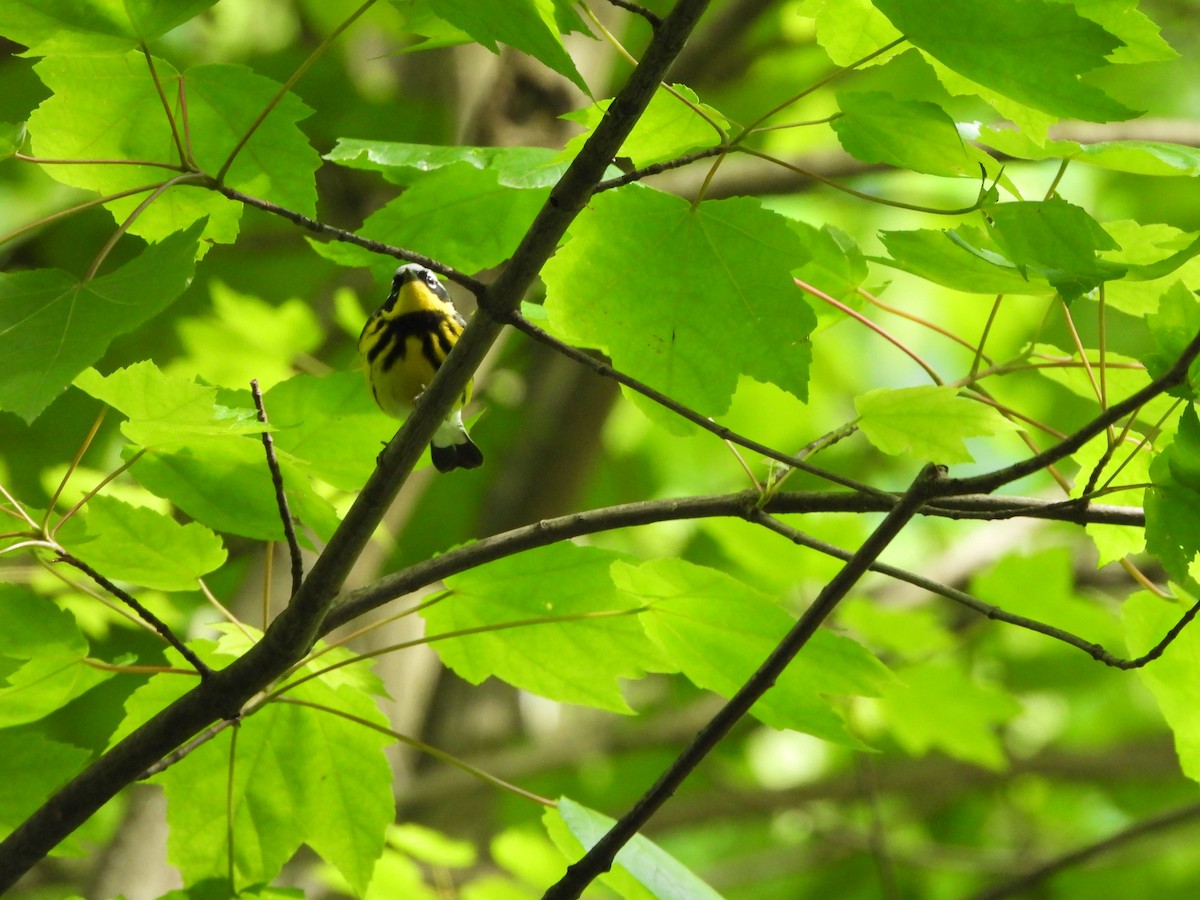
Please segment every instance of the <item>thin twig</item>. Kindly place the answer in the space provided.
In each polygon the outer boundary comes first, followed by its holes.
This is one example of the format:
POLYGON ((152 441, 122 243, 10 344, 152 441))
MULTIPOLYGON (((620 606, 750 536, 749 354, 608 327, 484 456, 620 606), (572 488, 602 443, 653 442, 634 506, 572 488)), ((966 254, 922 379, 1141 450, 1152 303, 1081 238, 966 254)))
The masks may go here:
MULTIPOLYGON (((272 436, 269 430, 265 429, 261 432, 268 467, 274 487, 277 505, 290 554, 292 587, 289 596, 294 596, 299 589, 304 577, 303 562, 285 490, 282 473, 276 456, 272 436)), ((257 379, 251 379, 250 385, 259 423, 269 425, 260 387, 257 379)))
POLYGON ((191 664, 203 678, 212 674, 212 670, 191 650, 176 637, 169 627, 131 595, 116 585, 89 565, 66 551, 58 551, 57 559, 83 572, 104 589, 127 605, 141 618, 150 625, 175 649, 191 664))
POLYGON ((942 487, 942 496, 963 493, 991 493, 1000 487, 1039 471, 1073 454, 1094 437, 1103 432, 1112 424, 1133 413, 1150 400, 1166 392, 1187 379, 1190 365, 1200 353, 1200 333, 1197 333, 1185 348, 1171 368, 1154 380, 1122 401, 1111 406, 1090 422, 1053 446, 1022 461, 978 476, 948 480, 942 487))
POLYGON ((198 173, 189 172, 177 176, 161 184, 131 212, 106 242, 93 260, 83 279, 85 282, 93 279, 101 265, 118 241, 152 203, 170 188, 180 183, 197 180, 201 177, 198 173))
POLYGON ((286 219, 307 230, 339 241, 356 245, 376 254, 390 256, 406 262, 414 262, 454 281, 478 296, 484 292, 483 283, 430 257, 412 251, 360 236, 352 232, 329 225, 268 201, 244 193, 233 188, 211 181, 207 185, 229 198, 286 219))
POLYGON ((78 467, 81 460, 94 439, 106 416, 108 407, 102 406, 91 427, 73 456, 49 501, 41 525, 41 530, 45 532, 55 507, 71 477, 78 467))
MULTIPOLYGON (((1114 655, 1098 644, 1087 641, 1071 632, 1010 612, 981 600, 963 591, 899 568, 882 563, 874 563, 870 570, 907 583, 951 600, 988 618, 1041 634, 1079 649, 1100 663, 1121 670, 1137 669, 1158 658, 1200 611, 1200 601, 1193 605, 1150 651, 1136 658, 1125 658, 1114 655)), ((759 511, 747 516, 747 520, 763 526, 796 544, 845 561, 854 556, 851 552, 819 540, 795 529, 764 513, 759 511)), ((922 511, 928 513, 933 504, 922 511)))
POLYGON ((847 316, 856 320, 894 346, 911 359, 925 372, 936 385, 944 385, 945 382, 932 366, 913 350, 877 323, 812 285, 797 278, 793 278, 794 283, 805 292, 837 309, 847 316))
POLYGON ((1200 803, 1195 803, 1139 822, 1106 838, 1051 859, 1018 877, 974 894, 971 900, 997 900, 1018 895, 1025 895, 1041 886, 1051 878, 1063 871, 1107 853, 1133 841, 1185 824, 1200 817, 1200 803))
POLYGON ((607 0, 611 4, 640 16, 646 20, 652 27, 657 28, 662 24, 662 20, 658 15, 647 9, 629 0, 607 0))
POLYGON ((614 380, 722 439, 737 444, 783 464, 860 493, 889 497, 885 492, 807 463, 799 456, 787 454, 744 436, 701 415, 659 391, 576 348, 557 339, 514 311, 506 320, 508 324, 600 375, 614 380))
POLYGON ((180 166, 186 169, 188 165, 189 160, 167 98, 148 47, 144 41, 140 41, 140 48, 142 52, 169 125, 170 130, 180 159, 180 166))
POLYGON ((645 166, 627 173, 623 175, 599 182, 592 191, 596 194, 632 183, 657 174, 685 166, 697 161, 726 153, 729 148, 722 146, 716 146, 686 154, 666 161, 645 166))
POLYGON ((269 115, 305 73, 324 53, 335 40, 373 5, 376 0, 367 0, 329 34, 322 41, 280 87, 243 134, 222 165, 216 176, 216 181, 222 184, 234 161, 251 138, 269 115))

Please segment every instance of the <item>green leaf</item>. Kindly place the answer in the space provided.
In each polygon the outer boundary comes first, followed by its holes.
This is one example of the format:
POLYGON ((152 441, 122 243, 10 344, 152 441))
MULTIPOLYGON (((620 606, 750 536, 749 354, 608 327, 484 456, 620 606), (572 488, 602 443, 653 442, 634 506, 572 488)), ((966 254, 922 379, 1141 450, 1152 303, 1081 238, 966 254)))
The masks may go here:
POLYGON ((615 590, 609 571, 618 554, 564 543, 528 552, 478 567, 445 580, 453 595, 423 611, 429 637, 441 659, 461 677, 477 685, 491 675, 540 696, 624 713, 632 711, 621 694, 619 678, 637 678, 669 667, 643 633, 636 614, 621 614, 639 609, 640 604, 615 590), (548 617, 565 618, 505 629, 501 625, 548 617), (450 632, 478 628, 492 629, 445 639, 437 637, 450 632))
MULTIPOLYGON (((320 158, 296 123, 312 114, 310 108, 290 92, 285 94, 244 146, 226 175, 226 184, 308 216, 315 216, 316 192, 314 174, 320 166, 320 158)), ((242 66, 210 64, 186 70, 188 114, 196 163, 210 173, 216 173, 237 144, 283 86, 242 66)))
POLYGON ((897 678, 886 687, 881 703, 884 715, 896 740, 909 754, 922 755, 936 748, 957 759, 993 770, 1000 770, 1006 767, 1006 756, 994 728, 1020 713, 1021 707, 1014 698, 1001 690, 980 684, 965 675, 957 665, 947 662, 929 662, 896 672, 897 678))
MULTIPOLYGON (((1200 332, 1200 306, 1195 293, 1177 281, 1162 296, 1157 311, 1146 320, 1153 338, 1153 348, 1144 354, 1142 360, 1152 378, 1161 377, 1174 365, 1188 345, 1200 332)), ((1168 393, 1177 397, 1195 397, 1200 381, 1200 361, 1194 361, 1189 368, 1188 379, 1183 384, 1171 389, 1168 393)))
MULTIPOLYGON (((54 93, 28 118, 34 154, 42 157, 99 160, 137 160, 178 166, 174 137, 154 81, 141 54, 133 53, 120 57, 52 57, 37 64, 36 72, 54 93)), ((244 146, 224 179, 227 185, 311 216, 315 209, 314 173, 321 161, 295 123, 312 112, 293 95, 287 93, 244 146)), ((281 86, 242 67, 216 64, 196 67, 186 72, 187 119, 191 150, 198 166, 214 175, 281 86)), ((233 241, 242 206, 211 190, 184 183, 172 187, 132 221, 130 232, 157 241, 208 215, 204 238, 215 241, 233 241)), ((172 171, 151 165, 116 165, 101 163, 47 166, 44 171, 58 181, 105 195, 166 182, 172 171)), ((184 117, 178 100, 181 75, 166 62, 155 59, 155 67, 178 128, 184 117)), ((107 204, 117 221, 124 221, 145 198, 139 194, 107 204)))
POLYGON ((276 448, 304 464, 306 471, 336 487, 348 491, 360 489, 374 469, 380 449, 396 432, 396 422, 382 413, 372 399, 361 372, 335 372, 325 376, 297 375, 271 389, 264 398, 276 448))
MULTIPOLYGON (((390 769, 382 750, 393 738, 338 714, 354 716, 386 730, 389 724, 370 695, 341 681, 321 676, 284 694, 289 699, 322 705, 325 710, 276 702, 243 719, 238 726, 232 788, 234 873, 237 885, 271 880, 304 842, 340 871, 359 895, 365 890, 384 845, 385 829, 394 817, 390 769)), ((167 795, 169 832, 168 855, 188 882, 225 875, 228 867, 227 798, 231 728, 159 775, 167 795)), ((324 658, 297 673, 308 674, 330 662, 324 658)), ((222 641, 222 645, 240 652, 245 640, 222 641)))
MULTIPOLYGON (((124 716, 110 737, 107 745, 109 750, 196 686, 197 677, 171 672, 152 676, 130 693, 124 702, 124 716)), ((204 662, 214 669, 224 668, 232 661, 233 657, 220 652, 212 640, 196 639, 187 642, 187 646, 204 662)), ((191 666, 174 648, 165 648, 163 653, 170 665, 185 671, 191 671, 191 666)))
POLYGON ((974 576, 971 581, 970 593, 1009 612, 1029 617, 1073 633, 1090 642, 1106 645, 1116 651, 1122 636, 1118 621, 1106 606, 1095 603, 1094 599, 1079 596, 1074 589, 1074 575, 1072 569, 1072 554, 1063 548, 1052 548, 1028 555, 1006 554, 988 570, 974 576))
MULTIPOLYGON (((777 385, 805 400, 811 353, 808 338, 816 319, 792 280, 790 270, 805 260, 803 248, 788 222, 747 197, 705 202, 693 207, 687 201, 637 186, 631 186, 596 196, 573 224, 568 241, 542 271, 547 288, 546 307, 555 330, 565 339, 610 353, 615 366, 707 416, 726 413, 740 373, 777 385)), ((649 413, 675 429, 679 420, 655 409, 649 413)))
POLYGON ((844 149, 854 157, 866 163, 890 165, 932 175, 980 177, 981 171, 995 170, 995 163, 988 155, 963 142, 953 120, 941 107, 929 102, 899 99, 880 92, 850 91, 838 94, 838 104, 843 113, 831 123, 844 149))
POLYGON ((1153 487, 1146 492, 1145 503, 1146 526, 1145 530, 1147 550, 1158 558, 1172 578, 1182 584, 1188 583, 1192 561, 1200 549, 1200 420, 1193 405, 1189 405, 1182 414, 1174 440, 1155 458, 1150 467, 1153 487))
MULTIPOLYGON (((626 876, 631 877, 649 892, 645 895, 658 900, 720 900, 720 895, 683 864, 646 837, 636 834, 616 855, 615 861, 626 876)), ((545 811, 543 821, 552 840, 571 861, 580 858, 585 850, 595 845, 614 825, 616 821, 565 797, 559 797, 556 809, 545 811)), ((620 891, 621 880, 612 885, 620 891)), ((621 890, 622 896, 632 896, 621 890)))
POLYGON ((1007 155, 1029 160, 1060 159, 1092 165, 1110 170, 1142 175, 1172 177, 1194 177, 1200 173, 1200 149, 1185 145, 1158 141, 1105 141, 1084 145, 1071 140, 1056 139, 1038 143, 1019 130, 999 127, 983 127, 977 138, 978 142, 1007 155))
MULTIPOLYGON (((408 247, 464 271, 473 272, 496 266, 511 255, 548 196, 549 188, 521 190, 501 185, 494 170, 477 168, 468 163, 458 163, 441 168, 368 217, 360 231, 363 236, 395 245, 408 247)), ((373 269, 377 275, 390 275, 396 260, 378 257, 373 269)))
POLYGON ((1118 279, 1126 273, 1126 267, 1100 258, 1098 252, 1119 249, 1109 234, 1080 207, 1055 198, 1047 201, 1026 201, 998 204, 988 208, 989 233, 1003 254, 1021 271, 1032 270, 1043 276, 1069 302, 1109 280, 1118 279))
POLYGON ((191 279, 199 226, 146 249, 141 255, 110 274, 83 282, 60 270, 38 270, 0 275, 0 357, 5 361, 0 370, 0 406, 31 422, 80 372, 100 358, 114 338, 137 328, 171 304, 183 291, 191 279))
MULTIPOLYGON (((137 481, 156 495, 166 498, 191 517, 215 530, 262 540, 282 540, 284 535, 274 489, 262 444, 260 440, 234 436, 226 438, 195 437, 169 450, 152 449, 139 459, 130 470, 137 481), (229 503, 232 496, 237 498, 237 504, 229 503)), ((321 540, 328 540, 339 521, 329 502, 315 493, 306 475, 289 459, 281 456, 279 460, 291 512, 301 525, 311 529, 321 540)), ((307 542, 303 528, 297 528, 301 542, 307 542)))
POLYGON ((431 828, 415 823, 405 823, 389 826, 387 833, 387 845, 402 851, 412 857, 430 865, 451 868, 466 868, 476 864, 478 855, 473 843, 463 840, 457 840, 431 828))
MULTIPOLYGON (((1200 656, 1200 630, 1189 627, 1184 629, 1155 661, 1136 670, 1139 678, 1151 692, 1173 734, 1181 768, 1189 778, 1200 781, 1200 721, 1195 714, 1195 699, 1200 689, 1200 668, 1196 665, 1200 656)), ((1189 596, 1179 600, 1166 599, 1148 592, 1139 592, 1127 598, 1121 610, 1130 656, 1141 656, 1159 643, 1176 624, 1194 601, 1189 596)))
POLYGON ((416 183, 426 173, 459 163, 465 163, 477 169, 494 171, 499 184, 509 187, 528 189, 554 186, 568 165, 553 149, 537 147, 464 147, 363 140, 340 138, 333 150, 323 158, 349 168, 380 172, 391 182, 406 185, 416 183))
POLYGON ((20 147, 25 139, 25 130, 23 125, 0 122, 0 160, 11 158, 20 147))
POLYGON ((884 453, 907 456, 939 463, 953 463, 974 461, 962 439, 1011 431, 1015 427, 990 406, 958 395, 958 388, 930 385, 896 389, 882 389, 871 391, 856 398, 855 405, 860 417, 859 426, 871 443, 884 453))
POLYGON ((950 233, 925 229, 908 231, 883 231, 880 237, 891 258, 867 257, 872 261, 897 268, 938 284, 968 293, 991 294, 1045 295, 1054 293, 1055 289, 1034 273, 1021 273, 1014 265, 994 251, 985 248, 990 242, 975 229, 965 226, 950 233))
POLYGON ((0 632, 0 657, 6 661, 7 676, 0 685, 0 729, 35 721, 56 711, 111 676, 83 663, 89 654, 89 646, 72 615, 48 601, 12 586, 0 584, 0 620, 5 623, 0 632))
POLYGON ((196 383, 193 379, 164 374, 151 361, 142 361, 103 377, 94 368, 82 372, 75 380, 75 386, 123 413, 128 418, 122 425, 122 433, 134 443, 146 448, 175 446, 201 436, 230 436, 258 433, 264 430, 253 409, 228 407, 217 403, 217 389, 196 383))
POLYGON ((41 734, 28 730, 18 732, 0 731, 0 754, 4 761, 4 778, 0 780, 0 833, 8 833, 42 805, 52 793, 83 767, 90 755, 88 751, 66 744, 49 740, 41 734))
POLYGON ((1075 0, 1074 6, 1081 15, 1099 24, 1123 42, 1124 46, 1119 47, 1108 57, 1112 63, 1137 63, 1175 59, 1178 55, 1162 37, 1158 26, 1127 0, 1075 0))
POLYGON ((197 579, 221 566, 227 557, 220 538, 198 523, 179 524, 170 517, 150 509, 133 506, 105 496, 95 496, 87 503, 80 523, 75 517, 59 532, 60 539, 70 552, 112 580, 129 582, 149 588, 167 591, 196 590, 197 579))
POLYGON ((428 0, 431 9, 441 18, 470 35, 476 41, 494 53, 498 52, 497 42, 506 44, 533 57, 569 79, 585 93, 589 93, 587 86, 564 47, 555 16, 555 7, 547 0, 509 0, 501 5, 488 0, 428 0))
POLYGON ((804 0, 798 10, 801 14, 815 19, 817 41, 836 66, 848 66, 899 38, 900 34, 884 15, 868 0, 804 0))
MULTIPOLYGON (((647 633, 674 665, 698 686, 727 697, 732 696, 772 652, 794 624, 793 618, 768 596, 722 572, 674 559, 660 559, 637 566, 614 562, 612 576, 621 591, 651 608, 640 617, 647 633)), ((823 629, 817 631, 775 684, 751 710, 761 721, 778 728, 791 728, 851 746, 861 746, 826 697, 834 695, 876 695, 888 674, 882 663, 856 642, 823 629)))
POLYGON ((28 55, 43 56, 54 54, 122 52, 142 41, 157 38, 212 6, 217 0, 180 0, 166 4, 152 0, 126 0, 120 4, 100 0, 39 0, 35 3, 25 1, 0 4, 0 30, 8 39, 29 46, 28 55))
POLYGON ((1122 45, 1120 40, 1077 12, 1073 5, 1045 0, 1009 0, 1001 5, 987 0, 958 0, 954 3, 912 3, 905 0, 874 0, 874 4, 914 46, 958 73, 1019 102, 1054 115, 1100 122, 1128 119, 1137 114, 1080 79, 1082 75, 1108 65, 1106 57, 1122 45))
MULTIPOLYGON (((1108 435, 1097 436, 1071 457, 1081 467, 1072 490, 1072 496, 1079 496, 1092 472, 1103 463, 1096 485, 1114 488, 1129 486, 1125 491, 1106 495, 1105 502, 1140 507, 1145 505, 1145 486, 1151 482, 1149 467, 1154 455, 1151 447, 1135 434, 1131 434, 1119 447, 1116 453, 1109 454, 1108 435)), ((1143 553, 1146 547, 1145 529, 1136 526, 1089 524, 1085 528, 1098 550, 1097 568, 1131 555, 1143 553)), ((1110 370, 1109 378, 1121 370, 1110 370)), ((1109 391, 1114 391, 1110 380, 1109 391)))
MULTIPOLYGON (((682 156, 693 150, 715 146, 724 139, 729 123, 716 109, 701 103, 696 93, 684 85, 675 84, 672 88, 705 113, 718 128, 714 127, 689 105, 660 86, 619 151, 618 156, 628 157, 638 168, 682 156)), ((611 100, 602 100, 588 107, 565 114, 562 118, 581 124, 587 130, 569 140, 561 153, 561 158, 570 159, 576 156, 608 110, 611 100)))
POLYGON ((256 297, 236 292, 217 279, 209 283, 214 308, 211 316, 183 318, 177 325, 179 337, 187 352, 187 357, 172 364, 169 371, 198 376, 209 384, 243 388, 255 377, 264 391, 293 374, 295 358, 314 352, 324 338, 323 330, 312 310, 312 301, 293 298, 274 306, 256 297))
MULTIPOLYGON (((843 302, 857 300, 857 290, 868 275, 868 268, 863 254, 853 239, 835 227, 827 224, 819 229, 804 222, 791 220, 789 224, 801 240, 807 261, 792 271, 796 278, 843 302)), ((823 303, 818 306, 818 314, 829 307, 823 303)))

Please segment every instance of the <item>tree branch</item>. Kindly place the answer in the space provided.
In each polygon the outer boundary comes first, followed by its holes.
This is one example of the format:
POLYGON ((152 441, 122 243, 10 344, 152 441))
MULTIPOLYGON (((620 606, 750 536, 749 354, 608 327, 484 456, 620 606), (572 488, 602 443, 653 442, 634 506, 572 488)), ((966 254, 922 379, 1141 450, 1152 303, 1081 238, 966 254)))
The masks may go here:
MULTIPOLYGON (((886 512, 895 505, 896 495, 877 496, 843 492, 791 492, 775 494, 760 510, 760 493, 750 490, 731 494, 632 503, 575 513, 523 526, 458 547, 384 577, 375 582, 346 594, 328 615, 321 629, 322 636, 397 598, 477 566, 532 549, 591 534, 663 522, 718 517, 735 517, 758 523, 760 515, 886 512)), ((1032 498, 972 496, 945 499, 921 509, 921 514, 956 519, 996 520, 1024 516, 1087 524, 1115 524, 1139 526, 1145 523, 1140 508, 1092 505, 1065 507, 1059 503, 1032 498)), ((880 563, 875 570, 939 594, 937 583, 880 563)), ((810 548, 844 559, 842 549, 808 538, 810 548)), ((994 618, 993 608, 977 600, 977 611, 994 618)), ((795 531, 780 523, 790 540, 795 531)))
MULTIPOLYGON (((500 332, 501 324, 489 311, 501 313, 514 310, 627 137, 707 5, 707 0, 680 0, 656 31, 640 62, 556 186, 508 264, 494 284, 480 294, 480 308, 422 396, 422 402, 381 454, 380 463, 289 604, 268 628, 261 641, 227 667, 202 680, 200 684, 124 739, 64 786, 0 844, 0 893, 9 887, 94 812, 159 759, 218 718, 236 718, 243 704, 308 652, 350 570, 434 434, 500 332)), ((328 234, 326 226, 291 212, 287 217, 309 229, 328 234)), ((241 200, 245 196, 209 182, 227 196, 241 200)))
POLYGON ((574 864, 569 867, 566 874, 544 894, 544 900, 575 900, 596 877, 610 869, 618 852, 667 800, 716 745, 774 683, 850 589, 854 586, 877 558, 935 492, 942 473, 936 466, 926 465, 908 490, 845 566, 831 580, 763 664, 705 727, 660 778, 614 826, 574 864))

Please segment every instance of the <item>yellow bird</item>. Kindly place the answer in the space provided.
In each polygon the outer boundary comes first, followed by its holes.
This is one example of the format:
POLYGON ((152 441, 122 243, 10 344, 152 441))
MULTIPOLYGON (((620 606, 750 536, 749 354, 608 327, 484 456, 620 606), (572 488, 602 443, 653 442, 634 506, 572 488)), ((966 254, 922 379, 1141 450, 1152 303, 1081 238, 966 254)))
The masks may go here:
MULTIPOLYGON (((384 304, 367 319, 358 341, 358 349, 366 365, 367 379, 376 402, 385 413, 403 420, 414 407, 461 334, 465 324, 435 273, 417 264, 408 264, 397 269, 393 278, 391 291, 384 304)), ((431 444, 431 459, 439 472, 448 472, 456 468, 475 468, 483 463, 483 454, 470 438, 462 421, 462 409, 470 400, 473 383, 469 381, 454 408, 437 430, 431 444)))

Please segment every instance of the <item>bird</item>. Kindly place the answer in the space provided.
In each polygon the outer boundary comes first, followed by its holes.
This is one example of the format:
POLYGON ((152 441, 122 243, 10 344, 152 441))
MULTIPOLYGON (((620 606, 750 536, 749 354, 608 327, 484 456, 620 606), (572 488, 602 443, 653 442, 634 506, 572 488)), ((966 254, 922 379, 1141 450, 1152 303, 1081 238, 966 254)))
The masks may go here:
MULTIPOLYGON (((401 266, 395 271, 388 299, 367 319, 358 340, 358 350, 365 364, 367 381, 377 405, 388 415, 402 419, 410 413, 462 333, 465 323, 436 274, 424 266, 414 263, 401 266)), ((472 395, 473 380, 468 382, 451 412, 439 426, 431 442, 431 456, 434 466, 443 473, 459 468, 472 469, 483 464, 482 452, 469 436, 462 420, 462 411, 472 395)))

